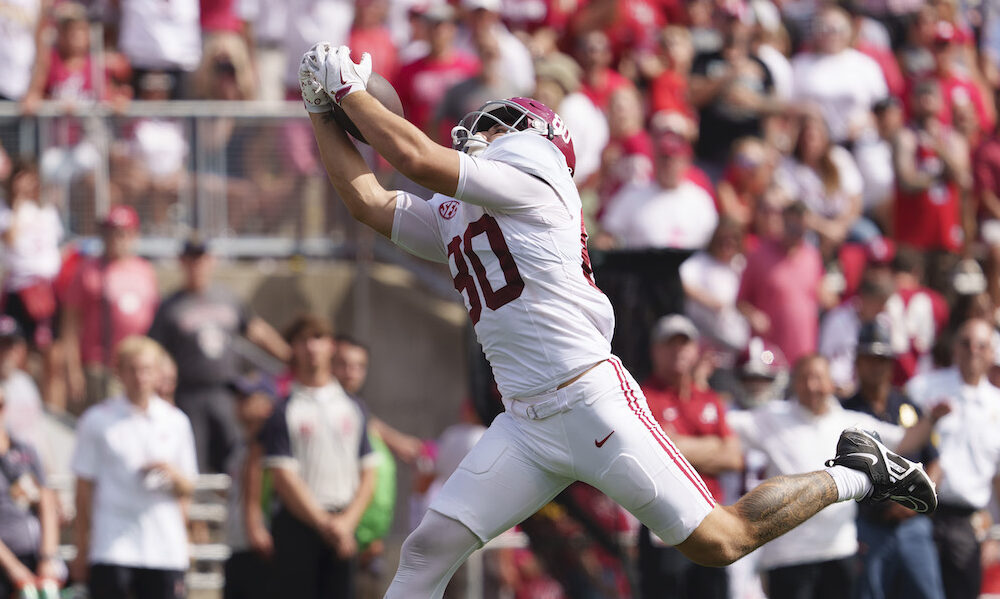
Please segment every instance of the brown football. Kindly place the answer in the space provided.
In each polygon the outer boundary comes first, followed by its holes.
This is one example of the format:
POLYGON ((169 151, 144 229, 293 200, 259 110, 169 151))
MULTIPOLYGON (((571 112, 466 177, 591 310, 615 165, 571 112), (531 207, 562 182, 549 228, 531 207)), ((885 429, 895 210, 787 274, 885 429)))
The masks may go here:
MULTIPOLYGON (((367 84, 367 92, 373 96, 384 106, 399 116, 404 116, 403 109, 400 98, 390 83, 383 77, 377 73, 373 72, 367 84)), ((343 129, 360 142, 367 143, 360 131, 347 115, 345 111, 338 106, 334 104, 333 116, 343 129)))

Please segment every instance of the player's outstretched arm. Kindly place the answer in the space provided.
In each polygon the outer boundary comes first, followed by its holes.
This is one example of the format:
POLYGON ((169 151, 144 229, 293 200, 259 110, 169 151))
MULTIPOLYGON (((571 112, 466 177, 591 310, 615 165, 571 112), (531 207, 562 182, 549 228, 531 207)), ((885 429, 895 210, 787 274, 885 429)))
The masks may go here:
POLYGON ((384 189, 340 125, 336 123, 332 116, 332 111, 322 113, 309 113, 319 148, 322 162, 330 180, 351 214, 355 219, 387 237, 391 236, 397 192, 384 189))

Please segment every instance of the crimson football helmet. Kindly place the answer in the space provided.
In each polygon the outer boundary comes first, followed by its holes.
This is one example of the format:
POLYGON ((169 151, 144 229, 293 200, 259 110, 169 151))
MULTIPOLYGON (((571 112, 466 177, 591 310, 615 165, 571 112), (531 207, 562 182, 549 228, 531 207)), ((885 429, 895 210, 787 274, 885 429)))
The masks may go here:
POLYGON ((457 150, 472 154, 482 151, 489 144, 482 134, 497 124, 507 127, 511 131, 530 131, 542 136, 552 142, 564 156, 571 173, 575 170, 575 153, 571 135, 561 118, 552 110, 540 102, 530 98, 516 97, 505 100, 497 100, 488 102, 476 110, 468 113, 452 131, 453 147, 457 150))

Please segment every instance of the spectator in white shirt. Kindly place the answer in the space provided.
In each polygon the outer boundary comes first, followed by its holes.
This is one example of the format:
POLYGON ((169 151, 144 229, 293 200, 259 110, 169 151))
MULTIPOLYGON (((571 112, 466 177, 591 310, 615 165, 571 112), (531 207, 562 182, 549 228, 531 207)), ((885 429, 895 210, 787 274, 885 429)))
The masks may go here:
POLYGON ((814 24, 813 51, 800 54, 793 59, 793 95, 799 101, 808 100, 819 104, 828 127, 832 141, 838 143, 857 140, 867 133, 875 133, 870 108, 888 95, 888 88, 881 70, 873 59, 850 47, 852 31, 849 16, 841 8, 829 7, 819 13, 814 24))
POLYGON ((162 73, 170 77, 169 96, 175 100, 181 96, 185 73, 193 71, 201 59, 201 29, 199 20, 200 12, 198 0, 172 0, 168 3, 158 0, 121 0, 117 3, 120 11, 118 46, 128 59, 133 69, 133 83, 137 83, 148 73, 162 73))
POLYGON ((38 168, 33 162, 16 160, 7 187, 7 204, 0 206, 0 237, 3 243, 3 312, 16 320, 30 348, 39 352, 43 359, 46 400, 57 412, 65 408, 65 393, 58 372, 57 360, 59 353, 55 343, 56 299, 52 283, 60 269, 62 261, 59 244, 63 234, 62 224, 56 207, 50 202, 42 200, 42 187, 38 168))
POLYGON ((706 249, 692 255, 680 266, 680 275, 685 293, 685 313, 705 336, 708 343, 721 353, 724 359, 718 366, 732 367, 737 354, 746 348, 750 332, 749 325, 737 308, 736 301, 745 260, 741 252, 743 239, 742 229, 734 220, 723 218, 716 229, 706 249))
POLYGON ((673 132, 660 134, 655 143, 655 176, 652 182, 626 185, 613 200, 601 223, 605 233, 600 245, 636 249, 661 248, 699 249, 707 244, 718 223, 718 215, 713 200, 706 190, 687 179, 686 175, 691 165, 692 149, 687 139, 673 132))
POLYGON ((916 376, 906 386, 907 394, 926 412, 937 403, 948 401, 952 411, 936 423, 942 477, 938 485, 940 504, 934 516, 934 538, 938 548, 945 593, 948 599, 975 599, 979 594, 982 575, 980 556, 980 543, 971 521, 971 515, 989 505, 991 492, 1000 495, 1000 390, 989 383, 986 375, 993 363, 992 327, 986 320, 972 319, 965 322, 957 333, 953 349, 954 367, 916 376))
POLYGON ((501 62, 505 65, 504 72, 507 81, 521 94, 528 94, 534 89, 535 75, 531 53, 525 44, 516 36, 510 32, 500 19, 501 0, 462 0, 461 7, 464 12, 464 25, 460 30, 456 39, 456 47, 472 54, 475 50, 475 38, 490 34, 496 37, 499 48, 501 62))
MULTIPOLYGON (((905 453, 926 443, 930 434, 930 419, 925 419, 906 430, 863 413, 844 410, 834 396, 828 362, 824 357, 814 354, 804 356, 796 362, 792 377, 793 398, 788 401, 773 401, 751 411, 749 417, 734 419, 730 424, 747 448, 760 450, 767 458, 766 477, 807 472, 823 461, 828 448, 836 446, 841 430, 855 426, 878 432, 887 445, 905 453)), ((857 511, 855 502, 844 502, 827 507, 810 520, 760 549, 760 567, 767 572, 770 599, 849 597, 856 574, 855 555, 858 549, 855 519, 857 511)))
POLYGON ((0 317, 0 388, 6 401, 5 419, 9 429, 15 432, 18 438, 30 444, 38 452, 46 471, 50 472, 51 458, 44 424, 45 414, 42 401, 37 387, 30 375, 21 369, 26 355, 26 345, 21 328, 11 316, 4 315, 0 317))
POLYGON ((90 596, 103 599, 179 599, 185 596, 184 576, 189 564, 187 532, 185 526, 184 505, 193 492, 197 471, 193 435, 187 416, 155 395, 154 389, 158 379, 158 359, 162 349, 148 337, 133 336, 121 341, 116 350, 116 371, 125 395, 109 398, 86 411, 79 422, 72 469, 76 476, 76 499, 75 540, 78 552, 70 570, 75 581, 88 581, 90 596))

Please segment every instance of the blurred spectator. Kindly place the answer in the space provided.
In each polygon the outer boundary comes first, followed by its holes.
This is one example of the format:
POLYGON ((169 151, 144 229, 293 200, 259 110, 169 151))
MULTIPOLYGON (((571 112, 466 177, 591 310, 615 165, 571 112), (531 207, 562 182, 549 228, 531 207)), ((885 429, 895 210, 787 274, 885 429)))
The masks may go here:
POLYGON ((88 258, 80 264, 65 297, 61 334, 66 354, 68 391, 72 409, 78 411, 110 395, 111 369, 113 362, 113 349, 126 337, 146 333, 153 319, 159 297, 155 273, 147 261, 135 255, 133 249, 139 221, 134 209, 126 206, 115 206, 108 212, 101 225, 104 248, 102 255, 88 258))
MULTIPOLYGON (((367 380, 370 354, 367 347, 352 337, 338 334, 335 338, 336 350, 332 363, 332 373, 347 394, 360 401, 359 393, 367 380)), ((369 425, 399 459, 408 464, 414 464, 419 457, 424 442, 418 438, 404 433, 392 427, 376 416, 369 414, 369 425)))
POLYGON ((509 66, 503 62, 497 37, 490 31, 474 37, 475 50, 480 66, 478 73, 449 87, 440 102, 434 109, 430 128, 441 139, 451 139, 452 128, 459 123, 464 116, 489 102, 498 98, 504 99, 521 95, 506 76, 509 66))
POLYGON ((232 397, 227 386, 236 376, 239 357, 235 348, 236 339, 241 335, 280 360, 286 361, 290 354, 289 347, 278 333, 264 320, 251 314, 245 305, 226 288, 213 283, 214 258, 203 240, 193 236, 185 242, 180 258, 183 275, 182 287, 164 300, 157 309, 148 334, 159 342, 176 362, 178 375, 176 398, 177 406, 189 417, 194 434, 199 470, 203 472, 225 472, 229 457, 240 437, 232 397))
POLYGON ((782 110, 782 105, 775 99, 773 81, 765 64, 751 53, 751 29, 743 21, 738 12, 727 12, 723 24, 723 44, 721 50, 696 56, 691 72, 690 89, 690 101, 699 112, 700 129, 695 152, 701 164, 715 181, 721 178, 722 170, 733 141, 746 136, 762 137, 764 120, 769 115, 782 110))
POLYGON ((912 122, 896 136, 893 152, 897 185, 897 192, 894 207, 894 235, 897 241, 922 250, 957 251, 965 241, 961 214, 964 207, 964 197, 971 184, 968 148, 964 140, 938 119, 942 102, 940 85, 932 80, 923 80, 913 88, 912 122))
POLYGON ((909 79, 916 79, 930 74, 934 68, 934 58, 931 50, 936 36, 936 26, 940 19, 937 8, 929 3, 922 3, 919 9, 913 14, 906 32, 906 39, 898 53, 900 66, 905 76, 909 79))
POLYGON ((575 56, 583 70, 582 85, 581 92, 585 95, 600 109, 607 112, 612 94, 620 88, 633 84, 612 67, 613 57, 611 45, 607 35, 600 31, 592 31, 576 38, 575 56))
POLYGON ((335 345, 329 325, 319 317, 305 316, 295 319, 285 334, 292 350, 291 367, 294 379, 290 396, 278 404, 262 430, 261 437, 264 452, 263 465, 273 478, 274 488, 281 503, 272 520, 275 562, 274 588, 269 596, 290 596, 317 599, 321 597, 352 597, 355 585, 356 527, 372 496, 375 480, 374 457, 367 435, 367 417, 361 406, 347 395, 331 374, 331 366, 335 345))
POLYGON ((944 400, 950 407, 952 412, 939 420, 934 429, 938 439, 942 475, 937 487, 940 504, 934 515, 934 537, 940 559, 945 595, 949 599, 974 599, 979 596, 981 580, 980 542, 970 518, 975 512, 988 507, 996 478, 1000 471, 1000 435, 996 435, 996 423, 1000 421, 1000 391, 988 382, 986 374, 995 360, 992 342, 993 327, 982 319, 973 319, 964 323, 956 336, 952 350, 955 366, 913 377, 906 387, 907 394, 926 412, 944 400))
POLYGON ((193 75, 193 95, 196 99, 215 100, 250 100, 256 97, 255 83, 252 65, 244 42, 238 35, 230 33, 219 33, 206 39, 201 63, 193 75))
POLYGON ((752 212, 752 219, 744 241, 745 248, 748 253, 755 251, 765 240, 780 241, 784 235, 784 209, 791 203, 787 193, 782 187, 772 184, 765 191, 758 200, 755 208, 752 212))
POLYGON ((698 249, 707 244, 718 222, 718 217, 712 197, 701 187, 686 178, 691 162, 692 149, 688 141, 675 133, 663 133, 655 142, 655 181, 632 184, 622 189, 612 201, 601 222, 605 235, 604 244, 632 249, 643 248, 665 248, 698 249))
MULTIPOLYGON (((974 148, 972 170, 974 177, 974 187, 976 195, 977 219, 979 223, 979 230, 982 240, 988 244, 995 261, 1000 257, 1000 126, 988 131, 984 129, 982 143, 974 148)), ((1000 92, 995 92, 995 100, 1000 104, 1000 92)))
POLYGON ((608 121, 604 113, 596 107, 590 99, 579 91, 582 72, 578 64, 570 56, 557 52, 553 52, 535 61, 536 82, 533 97, 547 106, 552 107, 560 116, 572 135, 576 160, 573 178, 579 187, 587 187, 592 177, 596 179, 602 165, 602 153, 609 142, 609 130, 608 121))
POLYGON ((714 350, 720 353, 722 358, 716 365, 720 367, 731 368, 737 354, 744 350, 749 339, 749 326, 736 307, 742 269, 746 266, 742 251, 743 231, 739 224, 730 219, 722 218, 705 250, 697 252, 682 263, 679 271, 685 294, 685 313, 706 336, 706 342, 714 350))
POLYGON ((157 384, 155 389, 158 396, 171 405, 176 405, 176 395, 178 376, 177 365, 165 348, 159 357, 158 366, 159 375, 157 384))
MULTIPOLYGON (((833 384, 826 359, 814 354, 806 354, 797 361, 792 376, 793 398, 788 401, 773 401, 753 410, 747 418, 732 420, 731 425, 745 445, 763 452, 767 460, 766 476, 791 475, 810 471, 823 461, 828 448, 835 446, 842 430, 854 426, 876 431, 889 447, 900 445, 903 449, 924 445, 929 437, 929 427, 925 426, 904 437, 903 429, 876 419, 867 414, 845 410, 833 395, 833 384)), ((760 553, 760 566, 766 573, 769 599, 794 599, 850 596, 856 579, 855 556, 858 550, 855 502, 843 502, 825 508, 807 522, 762 547, 760 553)))
POLYGON ((892 149, 897 136, 905 124, 902 107, 898 99, 890 96, 874 105, 872 109, 879 138, 857 148, 855 155, 857 165, 864 182, 862 196, 863 211, 866 217, 872 220, 884 231, 891 231, 891 218, 892 200, 895 194, 895 175, 892 156, 892 149))
POLYGON ((149 338, 131 335, 116 346, 115 370, 123 389, 123 395, 110 397, 87 410, 78 423, 72 470, 76 476, 74 538, 77 554, 70 568, 73 581, 88 583, 90 596, 112 599, 148 597, 185 598, 185 573, 189 565, 188 542, 185 524, 185 504, 193 493, 197 474, 192 428, 184 414, 155 395, 159 346, 149 338))
POLYGON ((235 398, 237 416, 242 432, 240 441, 232 454, 228 469, 231 479, 230 491, 227 496, 226 542, 232 552, 225 565, 225 584, 222 599, 266 599, 271 582, 271 559, 273 555, 273 541, 264 521, 262 506, 267 500, 263 495, 262 472, 248 461, 250 448, 272 411, 277 393, 272 381, 259 375, 238 378, 230 381, 229 387, 235 398))
POLYGON ((374 70, 389 81, 394 81, 399 69, 397 50, 386 22, 389 5, 388 0, 362 0, 355 3, 355 16, 348 43, 354 60, 359 60, 364 52, 368 52, 372 57, 374 70))
POLYGON ((646 130, 641 96, 633 86, 619 88, 613 95, 606 112, 609 140, 601 153, 601 172, 598 190, 599 204, 598 218, 602 217, 622 189, 629 184, 637 185, 649 182, 653 177, 653 144, 651 134, 646 130))
POLYGON ((761 239, 757 249, 748 254, 737 299, 739 309, 747 319, 754 333, 777 345, 789 361, 796 361, 802 356, 813 353, 817 348, 818 318, 821 301, 826 299, 826 292, 822 289, 823 269, 819 252, 805 241, 805 205, 793 202, 782 209, 783 230, 780 239, 761 239))
MULTIPOLYGON (((350 30, 353 24, 355 11, 355 2, 348 0, 285 0, 279 3, 272 0, 262 0, 269 3, 283 4, 283 46, 285 62, 282 72, 286 95, 284 99, 299 101, 301 96, 297 74, 302 55, 307 51, 319 40, 327 41, 335 48, 348 42, 350 30)), ((380 68, 376 62, 375 69, 380 68)), ((313 142, 311 134, 308 139, 313 142)))
POLYGON ((905 94, 905 79, 896 58, 893 54, 888 32, 881 22, 866 15, 860 3, 852 0, 843 4, 850 16, 852 31, 852 46, 860 52, 869 57, 877 63, 886 82, 887 89, 890 96, 901 97, 905 94))
POLYGON ((949 305, 939 293, 923 285, 923 256, 912 248, 900 247, 890 264, 896 292, 886 303, 885 311, 892 320, 893 346, 898 366, 894 384, 902 385, 915 375, 930 371, 933 366, 931 353, 941 332, 949 321, 949 305))
MULTIPOLYGON (((641 386, 652 414, 679 450, 701 476, 709 490, 717 500, 723 500, 717 476, 723 472, 742 469, 742 459, 739 443, 726 424, 725 410, 718 396, 712 391, 699 388, 693 378, 700 351, 698 330, 692 321, 681 315, 663 316, 651 333, 652 374, 641 386)), ((671 596, 681 598, 727 599, 727 574, 724 569, 703 567, 690 561, 674 548, 664 545, 643 525, 639 537, 639 567, 642 597, 671 596)))
POLYGON ((27 347, 22 330, 15 319, 3 314, 0 318, 0 386, 5 402, 4 420, 9 430, 16 432, 19 439, 29 443, 39 454, 48 472, 47 440, 44 434, 43 420, 45 416, 42 400, 37 386, 29 374, 21 369, 25 360, 27 347))
MULTIPOLYGON (((257 86, 257 96, 260 100, 271 101, 283 100, 285 96, 284 83, 286 62, 283 44, 288 16, 286 3, 267 0, 236 0, 234 9, 242 22, 242 32, 246 46, 254 68, 254 73, 257 86)), ((376 61, 376 70, 382 72, 383 66, 376 61)))
POLYGON ((57 566, 56 551, 58 547, 59 531, 56 495, 47 487, 42 463, 33 447, 19 438, 12 438, 9 430, 14 430, 7 421, 8 398, 5 391, 0 393, 0 597, 14 597, 22 586, 37 584, 37 580, 61 581, 62 577, 57 566))
MULTIPOLYGON (((859 599, 884 599, 905 593, 928 599, 944 599, 939 563, 933 542, 931 518, 898 505, 885 503, 859 506, 858 533, 860 542, 864 548, 860 554, 862 567, 855 596, 859 599)), ((843 402, 844 409, 867 413, 882 421, 908 428, 917 423, 921 410, 892 385, 894 357, 889 328, 880 318, 862 325, 856 339, 857 394, 843 402)), ((929 442, 918 452, 906 455, 908 459, 922 463, 933 478, 937 478, 937 449, 929 442)))
MULTIPOLYGON (((952 125, 954 110, 957 105, 972 104, 978 121, 978 126, 985 130, 991 130, 996 122, 992 106, 988 106, 979 88, 973 80, 958 69, 956 53, 960 51, 959 43, 960 33, 953 24, 942 20, 935 25, 931 47, 933 59, 933 71, 910 81, 911 88, 919 84, 922 79, 927 78, 937 82, 940 90, 941 101, 936 114, 938 121, 945 125, 952 125)), ((916 106, 908 105, 909 112, 916 118, 916 106)), ((911 94, 905 99, 917 101, 911 94)))
POLYGON ((660 36, 660 45, 664 63, 662 72, 654 78, 650 85, 650 113, 662 111, 675 111, 694 116, 694 111, 688 99, 689 91, 688 82, 694 58, 694 51, 689 30, 680 26, 672 25, 664 28, 660 36))
POLYGON ((849 17, 842 9, 831 7, 820 12, 813 27, 813 51, 798 54, 792 61, 795 98, 800 101, 806 100, 818 103, 828 128, 829 136, 834 143, 852 142, 875 130, 870 109, 876 102, 885 98, 888 92, 885 80, 877 63, 867 56, 850 47, 852 33, 849 17))
POLYGON ((737 140, 733 143, 729 161, 718 184, 718 202, 722 215, 733 220, 743 226, 749 226, 760 198, 771 183, 775 167, 773 152, 760 138, 746 137, 737 140))
POLYGON ((485 39, 491 37, 495 39, 492 43, 496 45, 500 62, 504 65, 503 75, 506 83, 515 91, 514 96, 522 96, 528 94, 534 89, 535 79, 532 55, 523 42, 509 31, 500 18, 501 0, 461 0, 460 7, 463 13, 462 25, 456 39, 456 47, 469 54, 476 52, 485 39))
POLYGON ((869 271, 864 277, 855 296, 826 312, 821 321, 818 350, 830 362, 830 373, 837 395, 841 397, 849 396, 854 393, 855 375, 854 369, 856 348, 860 331, 868 324, 877 321, 885 321, 884 328, 889 331, 890 317, 882 315, 888 301, 895 291, 891 276, 887 273, 869 271))
POLYGON ((805 114, 799 120, 799 131, 792 155, 780 164, 775 174, 776 180, 787 188, 790 196, 805 204, 807 208, 805 225, 819 236, 821 251, 828 257, 853 231, 862 238, 875 235, 877 231, 859 231, 857 220, 861 213, 862 180, 854 160, 848 151, 832 143, 825 123, 818 114, 805 114))
POLYGON ((41 76, 38 72, 41 61, 37 60, 44 47, 45 18, 51 6, 51 0, 26 0, 15 3, 6 1, 0 13, 0 28, 4 33, 0 42, 0 64, 4 65, 4 77, 0 78, 0 101, 8 100, 13 101, 21 100, 29 89, 33 79, 41 76))
POLYGON ((473 56, 458 49, 455 43, 456 25, 454 10, 449 4, 434 4, 419 14, 429 28, 429 51, 427 55, 414 61, 403 65, 394 84, 407 114, 407 119, 437 141, 450 145, 450 136, 442 139, 441 132, 432 130, 432 119, 436 108, 452 86, 478 73, 480 68, 479 61, 473 56))
POLYGON ((62 225, 56 206, 42 199, 42 186, 36 165, 30 162, 16 161, 7 185, 6 205, 0 205, 0 237, 3 243, 3 293, 0 302, 4 313, 16 320, 30 348, 39 352, 42 356, 43 368, 44 400, 56 411, 65 411, 65 392, 61 375, 61 349, 55 341, 57 333, 57 301, 53 281, 60 270, 61 258, 59 244, 63 235, 62 225))
POLYGON ((118 47, 125 55, 133 68, 133 87, 139 90, 142 79, 152 73, 163 77, 166 96, 172 99, 180 99, 184 93, 187 74, 195 69, 200 62, 202 45, 199 17, 199 0, 172 0, 168 10, 164 10, 161 0, 119 0, 115 3, 120 11, 118 26, 118 47))

